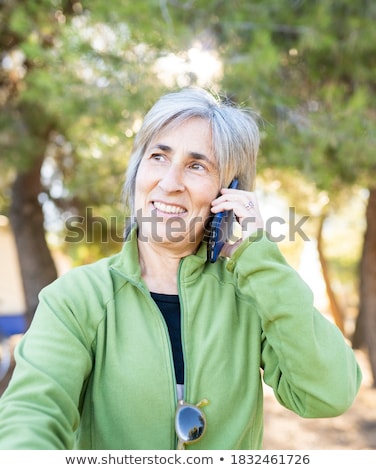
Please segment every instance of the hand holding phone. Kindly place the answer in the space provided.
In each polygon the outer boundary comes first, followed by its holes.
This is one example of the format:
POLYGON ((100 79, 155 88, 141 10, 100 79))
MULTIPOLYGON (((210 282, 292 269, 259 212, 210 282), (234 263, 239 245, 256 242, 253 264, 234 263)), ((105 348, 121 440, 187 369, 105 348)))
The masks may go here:
MULTIPOLYGON (((218 213, 214 215, 210 223, 209 229, 208 250, 208 258, 212 263, 216 261, 224 245, 229 238, 232 234, 233 226, 234 214, 232 210, 230 211, 223 211, 218 213)), ((229 187, 231 189, 236 189, 238 186, 238 180, 235 178, 231 183, 229 187)))

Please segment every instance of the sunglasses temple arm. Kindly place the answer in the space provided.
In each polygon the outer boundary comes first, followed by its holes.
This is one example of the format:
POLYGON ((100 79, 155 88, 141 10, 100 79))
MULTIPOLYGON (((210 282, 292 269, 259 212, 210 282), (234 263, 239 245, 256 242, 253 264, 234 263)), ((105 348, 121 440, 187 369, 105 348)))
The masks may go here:
POLYGON ((177 450, 185 450, 185 445, 184 440, 183 442, 180 438, 178 441, 177 450))

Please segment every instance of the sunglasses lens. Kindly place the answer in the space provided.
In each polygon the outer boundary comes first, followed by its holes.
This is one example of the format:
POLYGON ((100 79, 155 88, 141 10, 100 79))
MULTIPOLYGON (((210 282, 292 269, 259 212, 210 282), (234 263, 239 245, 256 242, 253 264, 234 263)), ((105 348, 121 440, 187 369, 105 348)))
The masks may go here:
POLYGON ((188 405, 182 407, 177 411, 176 420, 176 430, 177 434, 181 440, 187 443, 192 442, 197 440, 203 435, 205 427, 205 421, 202 412, 198 408, 188 405))

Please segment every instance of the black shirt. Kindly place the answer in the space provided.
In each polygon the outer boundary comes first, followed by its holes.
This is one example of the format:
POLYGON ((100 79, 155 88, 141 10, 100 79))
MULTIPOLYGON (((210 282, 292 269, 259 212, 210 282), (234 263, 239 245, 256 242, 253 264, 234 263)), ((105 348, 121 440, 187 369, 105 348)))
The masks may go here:
POLYGON ((181 314, 179 296, 175 295, 155 293, 151 293, 152 298, 156 303, 164 318, 169 332, 172 349, 176 379, 178 384, 184 384, 184 366, 182 346, 181 335, 181 314))

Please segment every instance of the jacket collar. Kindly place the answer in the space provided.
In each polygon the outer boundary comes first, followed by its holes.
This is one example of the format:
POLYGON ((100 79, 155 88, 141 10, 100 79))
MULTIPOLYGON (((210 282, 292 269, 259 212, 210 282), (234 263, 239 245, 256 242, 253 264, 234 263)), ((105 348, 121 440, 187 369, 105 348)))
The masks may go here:
MULTIPOLYGON (((126 240, 120 253, 114 257, 111 267, 113 271, 117 272, 134 284, 139 285, 143 284, 141 276, 141 269, 139 259, 137 237, 137 226, 134 226, 131 230, 126 240)), ((196 253, 183 258, 180 263, 180 272, 182 272, 185 280, 187 280, 200 275, 204 268, 207 260, 207 246, 206 242, 202 242, 199 247, 196 253)))

